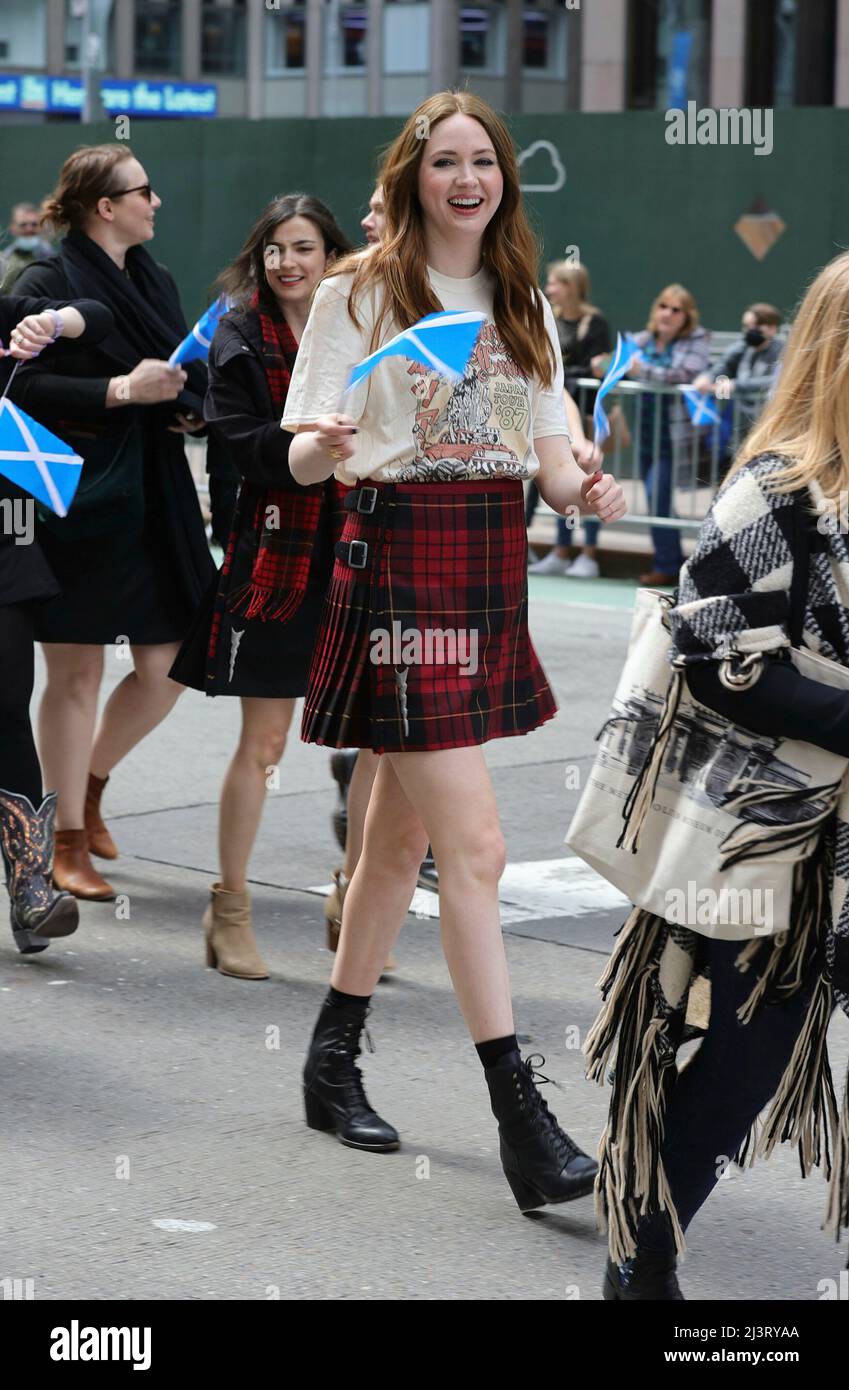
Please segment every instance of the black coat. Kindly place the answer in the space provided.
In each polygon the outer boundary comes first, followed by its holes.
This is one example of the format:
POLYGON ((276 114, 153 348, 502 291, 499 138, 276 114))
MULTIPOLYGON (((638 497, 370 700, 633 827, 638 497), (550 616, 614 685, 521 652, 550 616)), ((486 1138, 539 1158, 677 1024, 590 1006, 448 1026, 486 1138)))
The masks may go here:
MULTIPOLYGON (((291 476, 288 458, 292 435, 280 428, 281 410, 274 405, 263 363, 265 352, 258 314, 251 310, 229 312, 220 321, 209 352, 209 384, 203 408, 211 439, 228 452, 242 480, 228 550, 229 563, 208 596, 171 672, 173 678, 213 695, 234 692, 227 670, 229 644, 217 640, 210 655, 210 632, 226 630, 230 622, 231 599, 249 584, 260 538, 257 522, 261 501, 270 488, 302 495, 303 489, 291 476)), ((304 691, 319 616, 332 565, 332 541, 340 533, 344 517, 332 479, 327 481, 313 556, 307 593, 294 619, 284 624, 239 616, 240 627, 259 628, 266 641, 267 689, 247 692, 290 696, 304 691)), ((291 372, 296 359, 286 358, 291 372)))
MULTIPOLYGON (((10 393, 22 408, 57 434, 121 438, 131 425, 137 425, 143 435, 146 503, 156 522, 158 541, 167 549, 180 600, 193 609, 199 603, 215 571, 206 538, 196 490, 185 453, 183 437, 166 429, 177 411, 193 410, 199 414, 203 404, 197 387, 204 379, 195 371, 191 374, 193 389, 185 390, 176 401, 153 405, 128 405, 106 409, 108 380, 132 369, 141 357, 114 329, 104 340, 60 361, 34 362, 18 372, 10 393)), ((80 278, 64 242, 57 255, 28 267, 17 283, 22 289, 67 302, 80 278)), ((162 266, 159 271, 176 304, 180 305, 174 280, 162 266)), ((85 460, 85 439, 78 436, 72 441, 85 460)), ((109 305, 107 284, 102 301, 109 305)))
MULTIPOLYGON (((57 593, 57 585, 37 541, 17 544, 14 528, 24 517, 28 533, 34 511, 31 496, 0 474, 0 606, 49 597, 57 593)), ((89 300, 70 301, 66 298, 36 298, 17 295, 0 296, 0 339, 5 347, 9 343, 11 331, 22 318, 52 308, 57 309, 70 305, 79 310, 85 321, 84 332, 76 339, 61 340, 41 353, 53 361, 72 362, 74 354, 81 351, 81 345, 93 345, 103 339, 113 328, 112 313, 102 304, 89 300)), ((17 359, 2 358, 1 384, 6 385, 17 359)), ((23 365, 15 375, 16 384, 24 369, 23 365)), ((17 537, 24 541, 26 532, 17 537)))

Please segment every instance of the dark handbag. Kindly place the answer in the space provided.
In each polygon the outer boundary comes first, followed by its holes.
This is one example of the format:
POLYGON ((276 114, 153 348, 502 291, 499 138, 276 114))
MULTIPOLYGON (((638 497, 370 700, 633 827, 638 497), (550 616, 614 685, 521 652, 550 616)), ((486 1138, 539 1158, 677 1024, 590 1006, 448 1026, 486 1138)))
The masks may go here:
POLYGON ((117 531, 137 529, 144 519, 144 444, 141 428, 134 421, 122 435, 95 436, 64 430, 61 437, 84 459, 80 481, 67 517, 63 518, 44 508, 39 508, 39 517, 44 525, 65 541, 83 539, 117 531))

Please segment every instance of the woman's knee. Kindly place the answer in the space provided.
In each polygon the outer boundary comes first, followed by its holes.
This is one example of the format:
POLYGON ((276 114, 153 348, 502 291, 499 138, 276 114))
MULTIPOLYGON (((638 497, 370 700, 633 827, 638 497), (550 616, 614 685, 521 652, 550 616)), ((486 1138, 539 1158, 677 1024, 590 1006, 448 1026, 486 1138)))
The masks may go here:
POLYGON ((434 856, 439 874, 459 873, 486 884, 498 883, 505 869, 507 860, 506 845, 498 823, 493 825, 476 827, 464 835, 453 837, 449 843, 434 843, 434 856))
POLYGON ((370 872, 380 873, 385 871, 394 877, 400 875, 415 876, 428 849, 428 836, 420 821, 414 817, 407 819, 395 817, 390 821, 376 817, 366 821, 363 854, 370 860, 370 872))
POLYGON ((98 695, 103 675, 103 657, 101 648, 80 648, 77 654, 57 660, 48 661, 48 686, 52 694, 59 694, 73 702, 87 702, 98 695))
POLYGON ((281 761, 286 748, 288 729, 269 729, 258 732, 244 731, 240 743, 240 754, 259 769, 267 772, 281 761))

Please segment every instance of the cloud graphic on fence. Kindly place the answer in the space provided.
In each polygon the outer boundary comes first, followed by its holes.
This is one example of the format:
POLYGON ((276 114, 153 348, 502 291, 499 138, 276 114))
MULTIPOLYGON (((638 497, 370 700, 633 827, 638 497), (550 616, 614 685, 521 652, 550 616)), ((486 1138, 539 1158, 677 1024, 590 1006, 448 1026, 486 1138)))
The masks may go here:
POLYGON ((555 192, 562 188, 566 181, 566 171, 555 146, 549 140, 537 140, 518 154, 522 192, 555 192), (533 169, 523 167, 532 159, 534 165, 533 169))

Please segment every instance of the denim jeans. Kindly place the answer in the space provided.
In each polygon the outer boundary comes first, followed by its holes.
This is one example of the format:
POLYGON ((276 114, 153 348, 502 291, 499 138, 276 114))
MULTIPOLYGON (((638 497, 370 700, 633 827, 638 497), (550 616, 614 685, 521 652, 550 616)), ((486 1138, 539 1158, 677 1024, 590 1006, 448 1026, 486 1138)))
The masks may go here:
MULTIPOLYGON (((672 515, 672 482, 673 470, 671 453, 661 452, 653 465, 650 451, 643 449, 640 454, 640 469, 645 488, 650 515, 667 517, 672 515)), ((681 548, 680 530, 666 527, 651 527, 651 534, 654 551, 655 568, 665 574, 676 577, 684 560, 681 548)))

